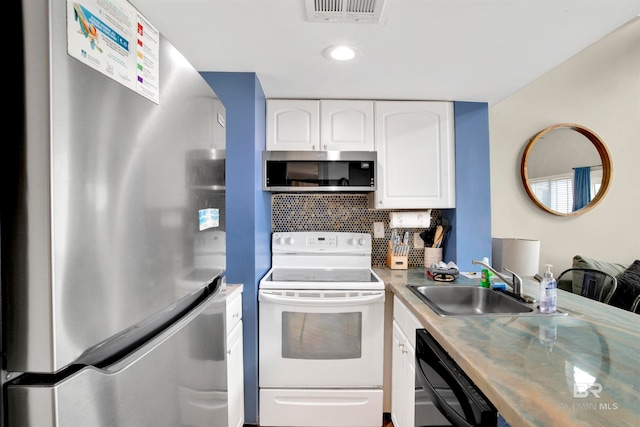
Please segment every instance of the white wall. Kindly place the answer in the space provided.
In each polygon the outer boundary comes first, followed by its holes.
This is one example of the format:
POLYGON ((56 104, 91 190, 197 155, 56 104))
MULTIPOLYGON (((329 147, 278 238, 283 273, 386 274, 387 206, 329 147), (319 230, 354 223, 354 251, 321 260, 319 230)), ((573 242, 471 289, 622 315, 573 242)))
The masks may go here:
POLYGON ((577 254, 606 261, 630 264, 636 259, 640 259, 640 16, 633 20, 504 100, 489 109, 490 128, 492 236, 537 239, 541 240, 540 265, 551 263, 555 274, 571 266, 573 256, 577 254), (593 209, 582 215, 571 217, 563 217, 550 214, 537 207, 527 196, 520 177, 520 161, 525 146, 534 134, 550 125, 561 122, 578 123, 594 131, 604 142, 609 149, 613 164, 612 184, 604 200, 593 209))

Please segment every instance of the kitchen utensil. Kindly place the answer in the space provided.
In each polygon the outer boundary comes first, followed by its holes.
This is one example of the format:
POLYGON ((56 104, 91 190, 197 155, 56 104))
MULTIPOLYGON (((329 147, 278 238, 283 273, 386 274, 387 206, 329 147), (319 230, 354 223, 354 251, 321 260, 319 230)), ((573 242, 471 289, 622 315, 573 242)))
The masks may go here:
POLYGON ((440 244, 441 246, 443 235, 443 229, 442 225, 438 225, 436 229, 434 238, 434 242, 432 247, 435 248, 439 247, 440 244))
POLYGON ((431 247, 435 241, 433 240, 434 236, 436 227, 431 227, 431 228, 424 230, 421 234, 420 232, 420 236, 424 242, 426 248, 427 247, 431 247))

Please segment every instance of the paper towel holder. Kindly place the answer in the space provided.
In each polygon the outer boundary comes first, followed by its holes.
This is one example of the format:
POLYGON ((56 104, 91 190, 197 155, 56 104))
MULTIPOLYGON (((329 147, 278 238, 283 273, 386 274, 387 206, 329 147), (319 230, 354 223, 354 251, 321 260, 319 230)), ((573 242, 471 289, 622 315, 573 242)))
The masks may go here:
POLYGON ((429 228, 431 221, 431 209, 424 211, 413 211, 391 212, 389 214, 389 228, 429 228))

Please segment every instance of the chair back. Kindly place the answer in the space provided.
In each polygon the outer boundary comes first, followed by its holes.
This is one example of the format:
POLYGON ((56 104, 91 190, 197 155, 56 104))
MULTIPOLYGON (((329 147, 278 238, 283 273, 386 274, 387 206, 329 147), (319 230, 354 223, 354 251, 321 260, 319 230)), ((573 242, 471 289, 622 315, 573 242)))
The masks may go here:
POLYGON ((617 287, 617 279, 610 274, 596 269, 573 267, 562 272, 558 278, 557 282, 568 280, 572 282, 574 289, 580 289, 580 295, 598 301, 608 304, 617 287))

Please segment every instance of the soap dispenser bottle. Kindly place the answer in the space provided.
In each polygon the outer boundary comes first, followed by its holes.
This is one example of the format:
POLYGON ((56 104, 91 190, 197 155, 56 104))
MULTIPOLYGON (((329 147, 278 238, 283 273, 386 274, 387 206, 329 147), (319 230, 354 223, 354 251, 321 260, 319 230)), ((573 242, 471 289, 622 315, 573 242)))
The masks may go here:
POLYGON ((552 264, 545 264, 546 269, 543 279, 540 283, 539 288, 539 308, 541 313, 553 313, 556 311, 557 293, 557 284, 552 272, 551 271, 552 264))

